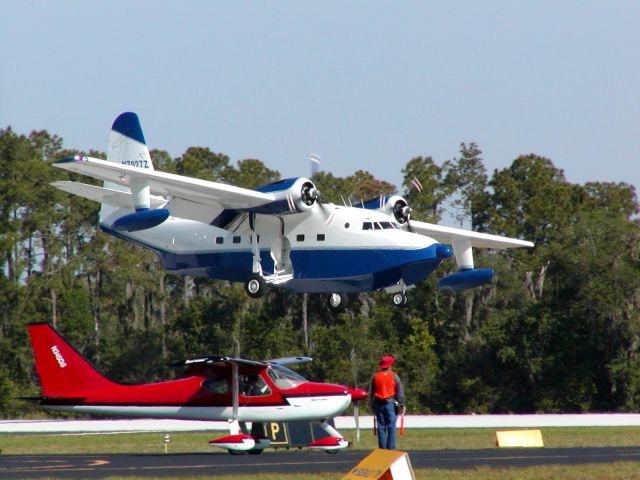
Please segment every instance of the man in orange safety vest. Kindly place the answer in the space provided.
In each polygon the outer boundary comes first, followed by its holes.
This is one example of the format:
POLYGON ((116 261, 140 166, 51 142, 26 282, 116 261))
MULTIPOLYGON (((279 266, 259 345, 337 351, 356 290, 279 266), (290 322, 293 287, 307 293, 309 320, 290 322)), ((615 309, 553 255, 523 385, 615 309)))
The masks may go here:
POLYGON ((380 370, 376 373, 371 382, 369 390, 372 406, 377 424, 378 444, 380 449, 395 449, 395 432, 397 413, 404 415, 405 411, 405 399, 403 386, 400 377, 390 369, 396 360, 391 356, 383 356, 379 363, 380 370))

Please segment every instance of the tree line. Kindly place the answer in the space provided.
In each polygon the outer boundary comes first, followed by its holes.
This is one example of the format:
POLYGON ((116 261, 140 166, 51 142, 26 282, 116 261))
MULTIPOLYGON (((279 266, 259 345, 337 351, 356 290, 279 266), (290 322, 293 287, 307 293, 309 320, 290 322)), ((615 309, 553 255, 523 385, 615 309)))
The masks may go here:
MULTIPOLYGON (((167 366, 174 360, 197 355, 219 353, 261 359, 293 355, 310 355, 315 361, 300 368, 310 379, 365 386, 383 353, 397 357, 396 369, 405 380, 409 413, 491 413, 636 411, 640 408, 640 227, 635 187, 624 183, 589 182, 583 185, 569 183, 551 160, 534 154, 518 156, 509 167, 487 174, 478 145, 463 143, 455 156, 439 165, 429 156, 414 157, 405 164, 400 192, 409 202, 415 219, 437 222, 445 215, 474 230, 523 238, 535 242, 535 248, 504 251, 475 251, 476 266, 495 269, 494 284, 458 293, 436 290, 436 280, 456 269, 454 261, 444 262, 433 275, 410 291, 409 305, 397 309, 383 293, 351 295, 347 309, 339 315, 329 312, 323 295, 293 294, 275 287, 259 300, 247 298, 242 285, 166 273, 152 253, 101 233, 97 223, 99 204, 57 191, 50 183, 59 180, 94 181, 51 167, 55 160, 78 153, 104 158, 101 152, 64 149, 62 138, 43 130, 21 136, 8 127, 0 132, 0 416, 11 417, 38 415, 38 406, 19 399, 40 394, 26 331, 28 321, 50 321, 105 374, 123 383, 166 379, 177 374, 167 366)), ((280 178, 280 173, 251 158, 232 163, 228 156, 202 147, 190 147, 177 159, 157 149, 150 154, 157 169, 252 188, 280 178)), ((350 176, 340 178, 322 170, 312 177, 326 201, 339 202, 397 192, 396 187, 360 169, 350 176)))

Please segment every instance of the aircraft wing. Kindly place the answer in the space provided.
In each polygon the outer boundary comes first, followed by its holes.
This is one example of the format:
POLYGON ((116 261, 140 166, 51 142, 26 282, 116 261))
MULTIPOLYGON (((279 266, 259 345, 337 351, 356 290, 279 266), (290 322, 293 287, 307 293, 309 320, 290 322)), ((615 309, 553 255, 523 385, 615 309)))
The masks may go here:
POLYGON ((231 357, 220 355, 210 355, 208 356, 199 357, 176 361, 171 364, 172 367, 177 367, 197 365, 229 364, 236 363, 234 364, 253 366, 266 366, 265 362, 257 361, 235 357, 231 357))
POLYGON ((410 220, 410 227, 413 232, 428 236, 439 242, 445 244, 453 244, 457 241, 464 240, 468 241, 472 247, 481 248, 503 249, 527 247, 533 247, 534 243, 529 241, 478 232, 417 221, 410 220))
POLYGON ((287 357, 283 358, 279 358, 275 359, 265 360, 265 363, 271 364, 282 365, 289 365, 294 364, 311 362, 313 359, 310 357, 287 357))
POLYGON ((196 203, 231 209, 247 209, 265 204, 273 201, 275 197, 270 194, 215 182, 209 181, 117 163, 90 157, 80 156, 66 158, 54 163, 53 166, 72 172, 111 182, 128 187, 133 182, 139 181, 148 184, 153 195, 171 198, 178 198, 196 203))
MULTIPOLYGON (((130 192, 126 191, 121 191, 77 182, 67 181, 52 182, 53 186, 68 193, 74 194, 90 200, 122 208, 130 208, 132 204, 132 196, 130 192)), ((155 196, 150 196, 150 204, 152 208, 157 208, 167 203, 163 197, 155 196)))

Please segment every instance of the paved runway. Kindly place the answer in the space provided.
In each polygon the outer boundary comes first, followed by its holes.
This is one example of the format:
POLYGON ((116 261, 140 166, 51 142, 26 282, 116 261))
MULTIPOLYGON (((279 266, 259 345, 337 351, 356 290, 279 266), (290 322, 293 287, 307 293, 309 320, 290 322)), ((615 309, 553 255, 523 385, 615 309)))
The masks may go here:
MULTIPOLYGON (((286 451, 267 451, 258 456, 242 455, 233 456, 225 453, 183 454, 55 455, 0 455, 0 479, 19 479, 45 477, 52 478, 82 479, 132 475, 140 476, 173 477, 204 475, 212 476, 230 474, 242 477, 257 473, 333 472, 347 474, 369 451, 344 451, 334 455, 306 450, 286 451)), ((609 463, 619 461, 631 461, 640 462, 640 447, 622 447, 618 448, 570 448, 454 450, 425 450, 408 452, 413 468, 431 468, 456 469, 483 466, 495 468, 559 464, 609 463)))

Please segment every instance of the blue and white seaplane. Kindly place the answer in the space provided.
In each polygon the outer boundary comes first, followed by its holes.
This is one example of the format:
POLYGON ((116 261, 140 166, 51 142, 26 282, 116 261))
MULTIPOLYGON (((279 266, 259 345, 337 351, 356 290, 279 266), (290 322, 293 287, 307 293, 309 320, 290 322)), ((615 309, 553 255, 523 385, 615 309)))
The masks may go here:
POLYGON ((491 282, 493 270, 474 268, 472 248, 504 249, 533 246, 533 242, 410 220, 411 209, 404 198, 396 195, 383 197, 351 206, 343 206, 321 202, 320 193, 311 179, 300 177, 281 180, 253 190, 154 170, 138 116, 130 111, 117 116, 110 133, 106 160, 82 156, 74 156, 57 161, 53 166, 104 181, 103 186, 67 181, 53 182, 54 186, 64 191, 101 203, 99 223, 104 232, 154 251, 168 272, 244 283, 248 296, 261 297, 269 286, 283 287, 295 292, 328 293, 328 306, 333 310, 344 308, 348 292, 384 290, 392 295, 393 304, 406 305, 408 289, 431 274, 441 262, 454 255, 458 268, 456 272, 439 280, 438 287, 457 290, 479 286, 491 282))

